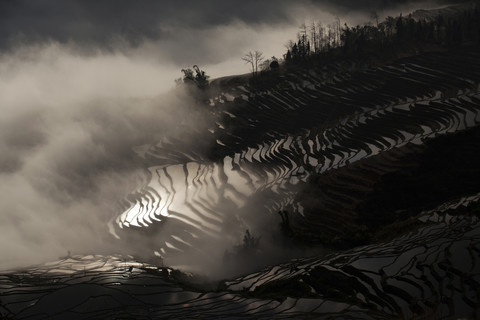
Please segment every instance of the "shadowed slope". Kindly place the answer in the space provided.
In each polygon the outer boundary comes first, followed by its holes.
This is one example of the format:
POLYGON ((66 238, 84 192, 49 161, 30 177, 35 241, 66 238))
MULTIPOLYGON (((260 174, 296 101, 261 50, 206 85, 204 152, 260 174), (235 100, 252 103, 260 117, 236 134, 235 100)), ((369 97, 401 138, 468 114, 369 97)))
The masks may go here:
MULTIPOLYGON (((370 232, 393 219, 380 219, 373 230, 366 220, 369 214, 357 212, 357 208, 365 208, 364 197, 374 193, 377 183, 386 175, 417 165, 414 154, 421 153, 426 142, 441 136, 454 134, 477 126, 480 120, 480 96, 478 92, 480 51, 475 47, 466 47, 461 51, 449 51, 425 54, 409 58, 379 68, 347 73, 349 64, 329 66, 339 71, 331 79, 319 70, 298 71, 284 74, 269 88, 259 91, 243 86, 233 87, 221 97, 211 100, 211 110, 218 118, 215 128, 210 128, 213 145, 208 155, 184 148, 181 141, 162 141, 152 146, 146 146, 141 154, 148 166, 145 184, 125 200, 126 210, 115 219, 119 227, 144 228, 158 223, 155 233, 159 252, 163 255, 183 253, 200 248, 212 239, 221 240, 226 245, 220 251, 239 240, 245 229, 253 229, 256 234, 263 232, 262 226, 280 223, 278 210, 290 211, 290 228, 303 240, 342 245, 361 243, 370 240, 370 232)), ((128 238, 129 234, 122 231, 119 235, 128 238)), ((409 212, 408 216, 420 213, 409 212)))

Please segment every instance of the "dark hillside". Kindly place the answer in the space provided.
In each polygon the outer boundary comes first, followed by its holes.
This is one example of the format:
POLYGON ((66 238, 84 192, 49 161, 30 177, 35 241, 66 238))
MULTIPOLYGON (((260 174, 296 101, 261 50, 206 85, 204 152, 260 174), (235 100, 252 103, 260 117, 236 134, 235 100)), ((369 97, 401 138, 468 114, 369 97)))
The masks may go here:
POLYGON ((108 227, 133 256, 79 255, 61 257, 58 261, 0 274, 0 318, 9 319, 332 319, 480 319, 480 17, 477 5, 473 4, 427 12, 419 11, 409 16, 390 17, 374 26, 341 27, 338 20, 332 31, 311 36, 305 32, 291 46, 280 66, 259 74, 225 77, 208 82, 206 74, 196 66, 198 78, 186 69, 187 80, 173 94, 190 94, 187 100, 195 109, 178 124, 179 134, 135 148, 137 160, 144 167, 135 175, 135 187, 118 205, 108 227), (202 270, 216 280, 192 275, 186 270, 202 270), (205 126, 188 126, 206 113, 205 126))

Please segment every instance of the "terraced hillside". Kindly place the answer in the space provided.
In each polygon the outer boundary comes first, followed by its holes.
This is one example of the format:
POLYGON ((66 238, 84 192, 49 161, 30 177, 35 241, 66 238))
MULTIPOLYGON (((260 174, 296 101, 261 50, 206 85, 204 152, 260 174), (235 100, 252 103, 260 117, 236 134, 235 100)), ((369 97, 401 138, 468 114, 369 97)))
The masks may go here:
MULTIPOLYGON (((172 269, 136 262, 131 257, 111 256, 76 256, 19 271, 3 272, 0 279, 1 314, 7 319, 179 319, 183 318, 198 319, 220 318, 225 319, 313 319, 420 319, 478 318, 480 238, 479 217, 441 215, 442 208, 438 208, 432 213, 424 213, 421 220, 425 225, 415 232, 408 233, 387 243, 369 245, 325 256, 299 259, 269 267, 259 272, 216 284, 172 269)), ((478 201, 479 195, 474 199, 463 201, 478 201)))
MULTIPOLYGON (((182 143, 165 141, 144 149, 141 155, 149 166, 145 182, 125 202, 126 210, 115 219, 116 226, 148 227, 154 224, 170 224, 160 232, 164 236, 159 243, 159 252, 188 251, 206 237, 221 238, 227 227, 237 220, 239 228, 231 230, 239 239, 246 228, 254 229, 254 233, 262 233, 262 224, 280 223, 279 211, 289 211, 289 227, 301 237, 325 242, 337 237, 341 243, 346 234, 362 233, 368 225, 365 221, 365 197, 374 194, 376 187, 384 177, 419 165, 423 156, 437 138, 465 132, 463 141, 471 140, 472 150, 465 160, 475 157, 476 140, 472 136, 479 121, 479 49, 474 47, 463 50, 431 53, 403 59, 386 66, 352 73, 344 72, 345 66, 330 66, 332 78, 327 78, 321 70, 296 71, 279 74, 278 79, 270 88, 260 91, 241 86, 231 88, 221 96, 211 100, 211 110, 217 118, 216 127, 211 129, 212 149, 205 155, 182 149, 182 143), (253 209, 260 202, 262 210, 253 209)), ((458 190, 453 195, 444 194, 442 198, 416 207, 423 209, 438 205, 442 201, 467 195, 458 190)), ((470 193, 480 191, 473 185, 464 191, 470 193)))
POLYGON ((260 87, 244 84, 225 88, 221 95, 211 98, 209 108, 216 126, 209 129, 208 150, 200 151, 179 141, 166 139, 134 150, 145 163, 145 174, 139 177, 139 187, 119 203, 118 213, 111 219, 111 233, 143 250, 162 257, 166 263, 193 264, 201 257, 221 275, 223 253, 240 243, 246 229, 261 237, 259 247, 251 251, 253 261, 283 250, 283 245, 322 245, 336 251, 330 254, 298 259, 216 284, 199 283, 178 271, 146 265, 116 257, 78 256, 18 272, 4 273, 0 278, 1 314, 21 319, 42 318, 179 318, 359 318, 370 319, 479 317, 480 258, 478 213, 480 194, 480 148, 480 47, 469 46, 455 49, 421 54, 376 67, 352 61, 311 69, 284 70, 270 75, 273 79, 260 87))

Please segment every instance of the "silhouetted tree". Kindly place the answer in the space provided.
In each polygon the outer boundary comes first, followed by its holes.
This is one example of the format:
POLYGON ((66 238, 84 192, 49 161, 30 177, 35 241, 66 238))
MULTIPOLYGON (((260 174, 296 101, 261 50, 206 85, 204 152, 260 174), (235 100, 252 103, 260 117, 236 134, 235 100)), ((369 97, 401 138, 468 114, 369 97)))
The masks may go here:
POLYGON ((383 53, 388 54, 413 48, 417 51, 429 43, 444 46, 457 46, 469 41, 480 44, 480 7, 477 5, 464 12, 451 13, 446 16, 441 15, 425 20, 415 20, 412 15, 405 17, 401 14, 396 19, 388 15, 382 23, 378 19, 378 15, 374 11, 371 16, 375 21, 376 25, 370 25, 350 27, 346 24, 340 29, 340 22, 338 18, 332 23, 325 27, 320 23, 312 22, 311 26, 301 25, 295 41, 290 41, 287 47, 287 51, 284 56, 287 63, 300 63, 307 59, 311 61, 322 62, 333 58, 341 52, 344 56, 372 54, 378 55, 383 53), (313 61, 312 55, 316 57, 313 61))
POLYGON ((263 53, 257 50, 255 51, 251 51, 246 54, 242 58, 245 62, 251 65, 252 75, 256 76, 258 72, 258 65, 264 60, 263 53))
POLYGON ((184 73, 183 80, 183 82, 187 82, 191 81, 193 82, 195 78, 192 69, 188 68, 189 69, 184 69, 180 70, 184 73))
POLYGON ((313 21, 311 27, 310 26, 311 34, 311 39, 313 47, 314 54, 316 52, 318 47, 317 44, 318 39, 316 25, 315 26, 315 21, 313 21))
POLYGON ((271 70, 277 70, 279 68, 279 64, 277 60, 273 60, 270 64, 269 66, 271 70))
POLYGON ((243 240, 242 249, 247 250, 255 249, 258 247, 260 238, 256 238, 250 234, 249 230, 247 229, 244 236, 243 240))
POLYGON ((287 52, 285 56, 285 60, 288 62, 292 60, 292 56, 290 50, 287 50, 287 52))
POLYGON ((183 75, 184 73, 183 79, 177 79, 174 81, 178 84, 177 85, 182 83, 182 82, 186 84, 195 84, 198 88, 203 89, 205 89, 209 84, 208 80, 209 76, 202 70, 196 65, 193 65, 193 70, 189 68, 187 69, 182 69, 183 75))
POLYGON ((402 14, 400 14, 400 15, 396 22, 396 32, 397 36, 399 39, 403 39, 404 35, 403 21, 402 14))
POLYGON ((378 18, 379 20, 379 16, 377 12, 377 10, 376 12, 375 10, 371 12, 371 15, 370 15, 374 22, 376 22, 376 26, 378 29, 379 23, 378 18))
POLYGON ((197 86, 202 89, 206 88, 209 84, 208 80, 209 78, 210 77, 206 75, 205 71, 201 70, 200 69, 197 65, 194 65, 193 68, 195 70, 196 74, 194 80, 197 86))
POLYGON ((298 49, 297 44, 294 44, 292 47, 292 57, 297 57, 298 55, 298 49))
POLYGON ((389 16, 385 19, 386 33, 387 31, 387 37, 392 37, 393 33, 393 31, 395 24, 395 19, 393 17, 389 16))

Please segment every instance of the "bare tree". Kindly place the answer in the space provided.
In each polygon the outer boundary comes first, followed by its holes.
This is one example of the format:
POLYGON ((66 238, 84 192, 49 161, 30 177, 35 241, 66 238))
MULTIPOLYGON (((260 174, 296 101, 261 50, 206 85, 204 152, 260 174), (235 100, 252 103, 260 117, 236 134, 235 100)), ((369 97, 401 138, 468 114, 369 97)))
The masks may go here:
POLYGON ((322 51, 325 46, 325 28, 320 22, 318 25, 318 47, 319 51, 322 51))
POLYGON ((341 41, 341 25, 340 18, 337 16, 336 15, 334 22, 335 40, 337 48, 339 45, 340 47, 341 41))
POLYGON ((370 18, 374 20, 376 22, 376 26, 378 29, 379 23, 379 16, 376 10, 372 11, 370 14, 370 18))
POLYGON ((317 41, 316 28, 315 22, 313 19, 311 26, 310 25, 311 39, 311 44, 313 47, 313 52, 316 52, 316 39, 317 41))
POLYGON ((251 51, 246 54, 242 58, 246 63, 250 64, 253 76, 256 76, 258 72, 258 65, 264 60, 263 53, 257 50, 253 51, 251 51))
POLYGON ((334 25, 330 24, 328 24, 327 27, 327 52, 332 47, 332 43, 334 46, 335 40, 334 25))
POLYGON ((395 19, 393 17, 389 16, 387 16, 387 18, 385 20, 387 36, 390 37, 393 35, 393 31, 395 27, 395 19))
POLYGON ((302 39, 303 46, 305 47, 307 42, 308 42, 308 31, 307 26, 304 22, 300 27, 300 34, 299 39, 302 39))

